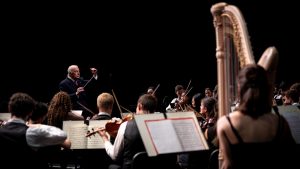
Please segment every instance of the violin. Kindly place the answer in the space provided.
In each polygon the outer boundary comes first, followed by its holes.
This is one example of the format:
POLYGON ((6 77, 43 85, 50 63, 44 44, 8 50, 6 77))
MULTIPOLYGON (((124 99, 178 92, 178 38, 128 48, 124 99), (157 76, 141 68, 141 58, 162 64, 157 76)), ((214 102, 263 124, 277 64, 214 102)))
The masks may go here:
MULTIPOLYGON (((188 97, 187 97, 189 92, 190 92, 193 87, 190 88, 190 89, 182 93, 179 99, 176 99, 174 104, 173 105, 173 109, 174 107, 175 111, 186 111, 187 107, 188 97)), ((171 106, 172 108, 172 105, 171 106)))
POLYGON ((198 120, 202 121, 206 121, 206 119, 201 113, 197 111, 191 106, 187 104, 187 106, 186 104, 187 108, 189 111, 193 111, 195 114, 198 120))
POLYGON ((110 136, 115 137, 116 137, 118 131, 121 124, 125 122, 133 119, 133 115, 134 114, 130 113, 123 118, 124 119, 116 120, 112 120, 107 122, 105 126, 105 130, 109 133, 110 136))
POLYGON ((105 130, 110 136, 115 138, 117 134, 119 128, 121 124, 125 122, 133 119, 133 115, 134 114, 130 113, 128 114, 122 119, 117 118, 113 118, 113 119, 108 121, 105 126, 105 128, 92 129, 92 131, 88 131, 86 135, 86 137, 89 137, 96 134, 99 131, 103 131, 105 130))
POLYGON ((216 119, 214 118, 209 118, 205 119, 205 120, 200 122, 200 128, 204 131, 208 128, 214 126, 215 122, 216 124, 216 119))
POLYGON ((5 124, 6 122, 5 121, 0 119, 0 126, 6 125, 5 124))

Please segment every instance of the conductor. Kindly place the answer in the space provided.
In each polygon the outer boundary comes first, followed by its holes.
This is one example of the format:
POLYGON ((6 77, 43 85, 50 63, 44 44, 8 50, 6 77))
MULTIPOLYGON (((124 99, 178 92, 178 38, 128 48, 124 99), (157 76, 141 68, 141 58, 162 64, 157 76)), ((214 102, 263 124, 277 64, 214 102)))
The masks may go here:
POLYGON ((96 84, 97 78, 98 80, 97 69, 95 68, 90 68, 92 75, 92 77, 88 80, 84 80, 84 79, 80 77, 80 70, 78 66, 79 65, 70 65, 67 70, 67 77, 59 83, 59 89, 66 92, 70 95, 72 102, 72 109, 75 110, 82 110, 82 116, 86 119, 93 116, 94 115, 93 111, 89 108, 91 105, 88 96, 88 92, 86 92, 88 87, 96 84))

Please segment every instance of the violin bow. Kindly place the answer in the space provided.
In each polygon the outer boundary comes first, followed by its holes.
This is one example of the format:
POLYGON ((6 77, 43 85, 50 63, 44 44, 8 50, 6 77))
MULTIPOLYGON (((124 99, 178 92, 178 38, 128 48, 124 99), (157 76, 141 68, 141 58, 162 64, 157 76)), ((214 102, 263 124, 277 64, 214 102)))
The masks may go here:
MULTIPOLYGON (((185 93, 183 97, 187 96, 191 90, 192 89, 194 88, 192 87, 186 92, 185 93)), ((182 111, 183 109, 183 108, 179 103, 179 105, 181 109, 182 111)), ((181 98, 180 100, 182 100, 181 98)))
POLYGON ((128 109, 124 107, 121 105, 120 106, 120 107, 130 113, 134 113, 132 112, 128 109))
POLYGON ((79 105, 84 109, 89 112, 93 115, 97 114, 95 113, 90 109, 88 108, 78 101, 77 102, 78 106, 79 105))
POLYGON ((192 86, 185 94, 184 96, 187 96, 189 93, 193 88, 192 86))
POLYGON ((123 118, 123 113, 118 101, 116 96, 112 88, 112 93, 116 101, 118 108, 120 112, 121 118, 123 118))
POLYGON ((190 80, 186 89, 187 91, 191 83, 191 80, 190 80))
POLYGON ((158 84, 152 94, 153 96, 157 90, 160 86, 160 84, 158 84))

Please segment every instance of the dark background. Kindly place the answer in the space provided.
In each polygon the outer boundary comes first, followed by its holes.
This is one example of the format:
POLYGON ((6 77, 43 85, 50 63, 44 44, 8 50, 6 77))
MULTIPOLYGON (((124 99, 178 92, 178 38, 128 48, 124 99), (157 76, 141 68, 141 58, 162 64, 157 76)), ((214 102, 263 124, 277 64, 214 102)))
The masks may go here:
MULTIPOLYGON (((158 91, 160 97, 168 96, 175 97, 174 88, 177 83, 186 86, 191 79, 193 88, 192 93, 203 92, 205 87, 214 88, 217 82, 215 49, 216 43, 212 16, 210 12, 211 6, 220 1, 205 0, 192 3, 186 2, 153 3, 147 2, 139 3, 89 4, 85 3, 53 4, 16 4, 3 5, 4 10, 1 18, 1 51, 0 74, 1 79, 0 100, 5 103, 14 92, 20 91, 28 93, 38 100, 48 102, 58 89, 59 82, 66 77, 67 67, 71 64, 76 64, 80 67, 82 76, 88 80, 91 76, 88 67, 98 67, 100 78, 103 82, 101 88, 113 88, 121 105, 128 107, 135 104, 139 95, 146 91, 147 87, 160 84, 158 91)), ((296 2, 282 1, 258 1, 246 0, 234 1, 225 1, 237 6, 242 12, 246 21, 256 62, 268 46, 276 46, 279 52, 280 61, 277 74, 277 84, 283 81, 288 85, 299 80, 299 64, 295 61, 298 57, 299 21, 296 2)))

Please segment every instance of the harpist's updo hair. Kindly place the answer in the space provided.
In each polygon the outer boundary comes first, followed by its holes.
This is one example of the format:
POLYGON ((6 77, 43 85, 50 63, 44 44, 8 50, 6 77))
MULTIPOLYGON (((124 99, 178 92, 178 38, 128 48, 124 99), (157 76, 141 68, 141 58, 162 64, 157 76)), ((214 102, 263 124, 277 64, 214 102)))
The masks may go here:
POLYGON ((237 110, 241 111, 242 113, 247 114, 253 117, 254 118, 256 118, 264 114, 272 112, 271 111, 271 107, 269 99, 269 92, 272 90, 269 90, 270 86, 269 86, 267 73, 264 68, 260 66, 255 64, 251 64, 244 67, 239 73, 238 80, 239 86, 239 94, 240 102, 239 106, 237 110))

